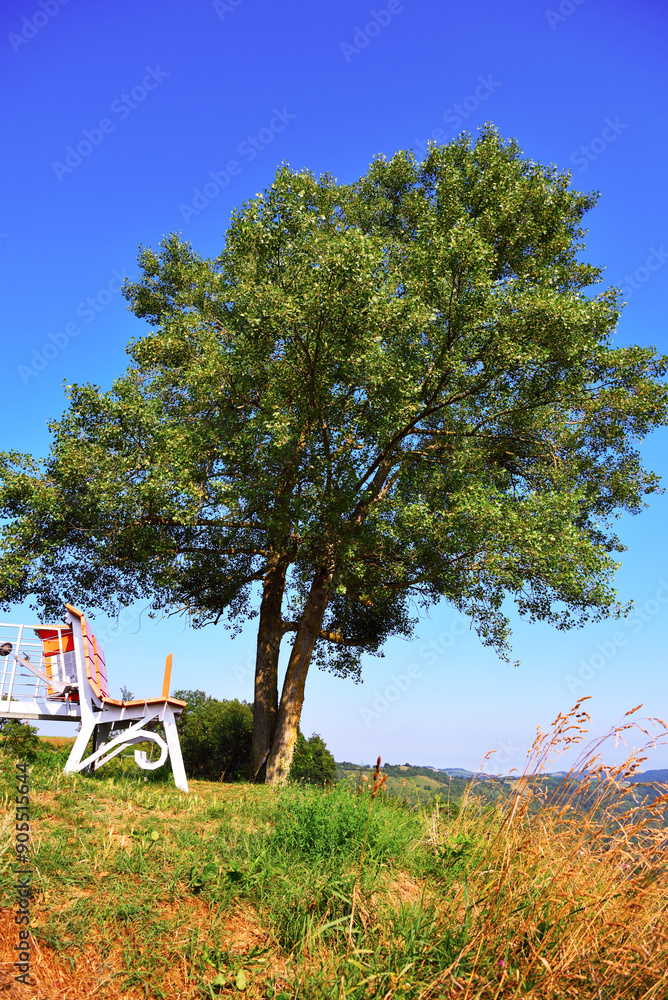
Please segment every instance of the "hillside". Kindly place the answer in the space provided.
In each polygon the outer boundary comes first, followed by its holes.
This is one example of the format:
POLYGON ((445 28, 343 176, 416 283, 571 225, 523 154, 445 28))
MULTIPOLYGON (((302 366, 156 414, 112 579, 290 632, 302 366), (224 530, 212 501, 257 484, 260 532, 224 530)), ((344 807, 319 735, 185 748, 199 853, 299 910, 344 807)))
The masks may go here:
MULTIPOLYGON (((471 785, 465 779, 409 765, 388 766, 388 776, 400 794, 369 795, 370 769, 340 764, 342 778, 332 790, 296 785, 279 790, 257 785, 192 780, 189 796, 175 789, 171 778, 139 774, 131 761, 116 759, 95 775, 63 775, 67 747, 40 750, 28 778, 31 845, 30 997, 69 1000, 157 1000, 244 997, 248 1000, 496 1000, 558 1000, 664 996, 668 940, 657 931, 664 919, 668 877, 663 861, 656 861, 665 835, 652 827, 653 811, 646 806, 612 829, 595 799, 589 812, 562 814, 537 797, 511 795, 518 786, 504 781, 479 782, 477 797, 461 795, 471 785), (415 807, 408 798, 408 788, 423 801, 428 789, 434 805, 415 807), (485 797, 500 792, 494 804, 485 797)), ((12 837, 7 835, 0 864, 0 990, 20 998, 13 984, 16 936, 12 837)), ((18 783, 6 757, 0 769, 0 792, 12 802, 18 783)), ((558 788, 563 775, 544 778, 558 788)))
MULTIPOLYGON (((547 802, 568 801, 581 810, 588 810, 599 795, 599 780, 588 775, 586 771, 578 775, 570 775, 564 771, 552 772, 526 779, 514 775, 494 777, 458 768, 438 769, 432 767, 407 764, 400 765, 383 764, 382 771, 388 775, 386 785, 388 793, 396 796, 415 808, 427 806, 437 799, 455 811, 460 807, 465 790, 470 787, 472 796, 490 805, 514 793, 520 783, 536 797, 547 802)), ((668 792, 668 769, 656 769, 636 773, 622 783, 623 793, 610 782, 609 795, 615 799, 614 810, 619 813, 632 809, 640 801, 652 803, 668 792)), ((351 781, 357 788, 372 782, 373 767, 346 762, 337 762, 336 779, 351 781)), ((662 814, 662 824, 668 827, 668 814, 662 814)))
POLYGON ((668 784, 668 769, 657 769, 655 770, 649 770, 635 774, 627 779, 630 784, 651 782, 654 783, 668 784))

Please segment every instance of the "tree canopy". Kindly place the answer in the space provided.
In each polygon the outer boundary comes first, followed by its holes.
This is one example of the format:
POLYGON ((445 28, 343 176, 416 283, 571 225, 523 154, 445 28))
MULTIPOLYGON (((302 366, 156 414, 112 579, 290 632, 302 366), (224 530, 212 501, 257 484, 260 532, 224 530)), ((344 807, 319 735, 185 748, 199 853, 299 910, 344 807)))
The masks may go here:
POLYGON ((253 772, 281 782, 289 772, 310 660, 341 675, 359 676, 362 653, 380 654, 389 635, 411 636, 420 612, 444 598, 470 617, 482 641, 507 657, 509 625, 502 603, 510 595, 523 616, 565 628, 621 612, 612 583, 621 546, 612 522, 621 511, 638 512, 659 480, 642 466, 638 442, 666 418, 665 360, 650 347, 612 345, 622 301, 616 288, 592 292, 603 271, 582 261, 582 218, 597 196, 570 190, 570 174, 526 159, 517 145, 486 125, 474 143, 467 134, 417 160, 410 151, 375 159, 367 173, 352 185, 281 166, 269 188, 234 212, 220 257, 204 260, 176 234, 139 254, 141 277, 124 288, 133 313, 151 324, 151 332, 129 345, 130 365, 107 392, 94 385, 70 386, 68 411, 51 425, 54 444, 46 461, 10 452, 2 460, 0 587, 4 605, 31 597, 37 608, 53 615, 67 598, 110 611, 137 599, 148 599, 156 611, 187 613, 194 626, 221 622, 237 632, 245 620, 259 615, 254 707, 253 772), (278 648, 285 633, 295 633, 280 704, 277 685, 278 648))

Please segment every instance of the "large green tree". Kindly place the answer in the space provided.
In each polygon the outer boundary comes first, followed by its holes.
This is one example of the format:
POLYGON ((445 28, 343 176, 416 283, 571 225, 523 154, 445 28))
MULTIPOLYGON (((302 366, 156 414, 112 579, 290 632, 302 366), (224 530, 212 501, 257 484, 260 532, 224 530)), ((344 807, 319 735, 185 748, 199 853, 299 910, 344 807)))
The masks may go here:
POLYGON ((151 333, 129 345, 130 366, 107 393, 92 385, 69 387, 70 409, 54 424, 52 454, 41 463, 15 453, 3 457, 1 585, 5 605, 29 597, 48 614, 59 610, 60 595, 107 610, 142 597, 159 610, 187 613, 195 627, 221 620, 234 630, 259 613, 254 701, 253 771, 273 783, 283 782, 289 771, 310 663, 357 677, 363 652, 378 654, 387 636, 411 636, 416 612, 444 598, 471 618, 483 642, 507 656, 509 627, 502 603, 510 595, 523 615, 564 628, 621 612, 611 583, 620 546, 612 521, 620 511, 638 512, 658 480, 643 468, 637 447, 644 434, 666 420, 665 361, 649 348, 612 346, 621 303, 616 288, 593 293, 602 270, 581 261, 582 218, 597 196, 570 190, 570 175, 525 159, 517 145, 487 126, 473 143, 468 135, 432 149, 421 163, 409 151, 375 159, 366 175, 351 185, 282 167, 270 188, 234 213, 220 257, 205 261, 175 234, 140 254, 141 278, 124 289, 133 313, 151 323, 151 333), (280 644, 286 633, 295 633, 280 699, 276 681, 280 644))

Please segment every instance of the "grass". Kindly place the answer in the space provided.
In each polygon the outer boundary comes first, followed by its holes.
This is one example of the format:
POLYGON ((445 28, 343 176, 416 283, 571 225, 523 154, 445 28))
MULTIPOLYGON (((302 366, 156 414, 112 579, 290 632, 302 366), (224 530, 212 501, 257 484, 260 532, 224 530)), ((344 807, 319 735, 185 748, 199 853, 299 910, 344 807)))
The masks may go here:
MULTIPOLYGON (((622 778, 640 764, 640 753, 615 769, 603 769, 598 744, 580 758, 600 781, 577 810, 567 784, 548 797, 536 779, 552 753, 583 740, 587 719, 580 702, 570 714, 558 718, 551 733, 539 735, 515 790, 490 801, 469 787, 457 814, 439 799, 422 809, 407 809, 398 797, 359 791, 342 783, 330 791, 296 786, 277 791, 261 786, 192 781, 189 796, 149 771, 149 780, 123 760, 89 776, 61 774, 66 748, 41 751, 31 773, 33 986, 25 988, 12 983, 14 928, 11 821, 0 829, 0 985, 8 998, 183 998, 242 997, 281 1000, 381 1000, 607 998, 662 1000, 668 995, 668 878, 665 861, 667 796, 640 801, 621 812, 622 778)), ((7 770, 1 772, 6 817, 14 797, 7 770)))

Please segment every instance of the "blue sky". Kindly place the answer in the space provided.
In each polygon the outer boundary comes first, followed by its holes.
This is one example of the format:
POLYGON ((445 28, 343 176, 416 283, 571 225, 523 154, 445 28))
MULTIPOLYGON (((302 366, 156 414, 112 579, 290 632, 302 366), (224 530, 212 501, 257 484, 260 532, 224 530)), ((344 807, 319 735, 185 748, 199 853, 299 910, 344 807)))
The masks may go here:
MULTIPOLYGON (((668 284, 668 198, 665 185, 667 9, 656 0, 582 0, 446 3, 430 0, 340 0, 335 4, 249 0, 139 0, 123 7, 79 0, 4 0, 0 17, 4 144, 0 247, 4 363, 1 448, 46 454, 50 442, 46 421, 64 410, 63 382, 93 382, 106 388, 126 367, 125 345, 148 329, 128 312, 118 289, 123 276, 137 276, 137 250, 178 229, 205 256, 219 253, 232 209, 270 184, 279 162, 352 181, 365 172, 374 155, 444 141, 491 120, 506 137, 515 137, 529 158, 571 169, 573 187, 602 195, 589 216, 586 259, 605 268, 605 282, 623 287, 627 301, 616 342, 666 347, 665 307, 668 284)), ((641 517, 621 519, 618 532, 628 546, 617 580, 620 599, 637 601, 633 616, 564 633, 514 620, 515 668, 499 661, 445 603, 417 626, 415 642, 389 641, 384 660, 368 657, 360 686, 314 670, 307 683, 302 729, 319 732, 338 758, 474 767, 493 749, 501 771, 520 766, 536 731, 586 694, 597 734, 641 701, 648 716, 668 716, 665 648, 668 619, 667 498, 656 496, 641 517)), ((94 628, 104 634, 112 686, 128 685, 139 696, 159 693, 165 653, 174 651, 173 688, 200 688, 217 697, 252 698, 253 621, 234 642, 221 626, 194 632, 178 620, 151 621, 135 607, 124 612, 117 627, 98 615, 94 628)), ((666 434, 662 430, 642 446, 649 468, 666 475, 666 434)), ((668 749, 657 748, 646 766, 668 767, 668 749)), ((33 618, 17 607, 3 621, 33 618)))

